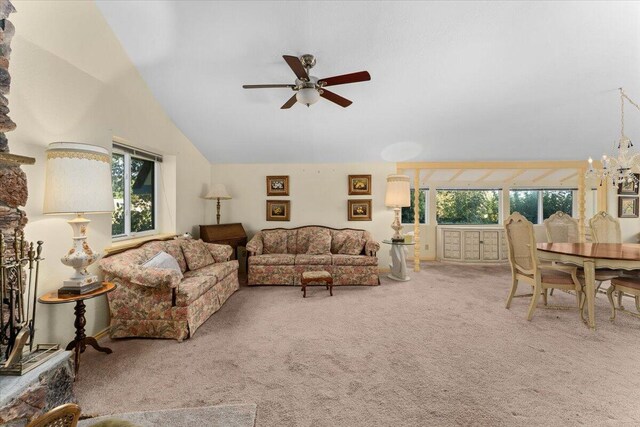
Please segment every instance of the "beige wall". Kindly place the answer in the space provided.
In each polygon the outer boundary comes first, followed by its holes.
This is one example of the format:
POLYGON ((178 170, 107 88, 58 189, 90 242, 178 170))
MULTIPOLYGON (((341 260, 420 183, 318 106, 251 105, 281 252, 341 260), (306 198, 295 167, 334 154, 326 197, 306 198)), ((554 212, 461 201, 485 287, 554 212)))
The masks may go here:
MULTIPOLYGON (((65 223, 70 217, 61 216, 43 216, 42 211, 45 168, 44 150, 49 143, 56 141, 84 142, 111 148, 112 137, 117 136, 133 144, 165 155, 159 196, 160 232, 191 231, 205 220, 206 202, 200 198, 210 182, 211 165, 168 118, 128 59, 117 40, 93 2, 33 2, 13 1, 18 11, 11 18, 16 27, 10 68, 12 83, 9 99, 10 115, 17 124, 17 130, 7 134, 12 153, 36 157, 36 165, 23 167, 28 177, 30 195, 26 209, 29 219, 25 232, 30 240, 43 240, 45 261, 42 266, 39 294, 58 288, 71 271, 58 260, 71 246, 71 228, 65 223)), ((65 343, 73 338, 73 304, 56 306, 38 306, 37 341, 65 343)), ((109 215, 92 215, 88 241, 94 250, 100 251, 111 244, 109 215)), ((108 326, 108 312, 105 298, 100 298, 87 303, 87 332, 93 334, 108 326)), ((86 185, 92 185, 89 176, 86 185)))
MULTIPOLYGON (((305 225, 323 225, 338 228, 348 227, 365 229, 371 232, 377 241, 390 238, 393 232, 390 227, 393 220, 393 210, 385 207, 384 200, 386 185, 386 176, 395 172, 395 163, 359 163, 355 164, 213 164, 212 169, 212 183, 224 183, 233 199, 221 202, 221 223, 241 222, 250 238, 257 231, 265 228, 286 227, 293 227, 305 225), (291 199, 291 222, 266 222, 266 184, 265 180, 267 175, 290 175, 290 197, 269 197, 269 199, 291 199), (372 199, 372 221, 347 221, 347 199, 372 199), (348 174, 372 174, 372 196, 348 196, 348 174)), ((389 247, 382 244, 379 254, 379 267, 388 268, 389 261, 389 247)), ((210 223, 215 223, 215 215, 211 215, 208 219, 210 223)))

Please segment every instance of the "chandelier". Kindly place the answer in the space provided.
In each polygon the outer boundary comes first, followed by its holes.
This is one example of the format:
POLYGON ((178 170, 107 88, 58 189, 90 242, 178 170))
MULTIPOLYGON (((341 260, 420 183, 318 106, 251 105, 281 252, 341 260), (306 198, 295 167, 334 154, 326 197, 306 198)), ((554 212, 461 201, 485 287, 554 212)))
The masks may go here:
POLYGON ((617 152, 615 157, 603 154, 601 161, 602 169, 594 169, 592 157, 588 158, 589 168, 586 174, 586 178, 595 178, 600 180, 600 186, 604 183, 609 183, 614 186, 624 183, 638 183, 638 179, 634 171, 640 171, 640 153, 634 154, 630 152, 633 144, 629 138, 625 135, 624 124, 624 107, 625 99, 640 111, 640 107, 625 94, 623 88, 619 88, 620 93, 621 111, 621 135, 617 145, 617 152))

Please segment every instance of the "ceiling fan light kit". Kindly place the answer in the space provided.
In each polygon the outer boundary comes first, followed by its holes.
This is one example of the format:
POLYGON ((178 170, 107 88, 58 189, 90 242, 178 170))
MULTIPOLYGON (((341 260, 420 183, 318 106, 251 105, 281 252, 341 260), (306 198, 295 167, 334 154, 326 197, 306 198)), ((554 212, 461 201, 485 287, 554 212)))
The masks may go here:
POLYGON ((352 104, 351 101, 325 89, 326 86, 330 86, 360 82, 372 79, 367 71, 363 71, 321 79, 314 76, 309 75, 309 70, 314 67, 316 63, 316 59, 313 55, 305 54, 299 58, 294 56, 286 55, 282 56, 296 76, 295 84, 270 84, 242 85, 246 89, 269 88, 290 88, 296 92, 280 109, 289 109, 297 102, 309 106, 316 103, 322 97, 345 108, 352 104))

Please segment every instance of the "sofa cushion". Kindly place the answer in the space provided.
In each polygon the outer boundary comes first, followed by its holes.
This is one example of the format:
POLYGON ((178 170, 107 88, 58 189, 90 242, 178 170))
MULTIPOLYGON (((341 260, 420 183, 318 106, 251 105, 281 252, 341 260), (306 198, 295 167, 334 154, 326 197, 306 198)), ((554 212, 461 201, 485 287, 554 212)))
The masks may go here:
POLYGON ((295 255, 291 254, 263 254, 249 257, 249 265, 294 265, 295 261, 295 255))
POLYGON ((335 254, 354 255, 360 255, 364 248, 366 242, 363 231, 357 230, 335 230, 332 235, 331 248, 331 253, 335 254))
POLYGON ((329 230, 321 227, 305 227, 298 230, 296 241, 296 245, 295 254, 310 254, 315 255, 326 254, 330 254, 331 246, 331 234, 329 230))
POLYGON ((336 254, 332 255, 332 259, 333 265, 354 266, 377 266, 378 262, 377 257, 358 255, 348 255, 336 254))
POLYGON ((332 261, 331 255, 315 255, 303 254, 299 254, 295 256, 295 265, 331 265, 332 261))
POLYGON ((180 277, 182 278, 183 274, 177 261, 174 257, 164 251, 160 251, 154 256, 143 264, 141 265, 146 268, 152 267, 159 268, 174 270, 178 272, 180 277))
POLYGON ((262 231, 263 247, 263 254, 286 254, 287 252, 288 230, 266 230, 262 231))
POLYGON ((214 259, 202 240, 180 239, 180 244, 182 248, 189 270, 196 270, 202 268, 215 262, 214 259))
POLYGON ((210 276, 214 277, 219 281, 223 280, 227 276, 236 270, 238 270, 239 265, 237 260, 232 260, 232 261, 217 263, 206 266, 197 270, 192 270, 185 273, 184 276, 185 278, 194 277, 199 277, 210 276))
POLYGON ((199 298, 216 284, 218 281, 215 276, 200 276, 194 277, 184 278, 177 289, 176 300, 176 305, 180 307, 188 306, 199 298))
POLYGON ((179 238, 178 239, 170 240, 164 242, 164 251, 166 252, 175 258, 179 265, 182 273, 187 272, 187 265, 185 257, 181 247, 179 238))

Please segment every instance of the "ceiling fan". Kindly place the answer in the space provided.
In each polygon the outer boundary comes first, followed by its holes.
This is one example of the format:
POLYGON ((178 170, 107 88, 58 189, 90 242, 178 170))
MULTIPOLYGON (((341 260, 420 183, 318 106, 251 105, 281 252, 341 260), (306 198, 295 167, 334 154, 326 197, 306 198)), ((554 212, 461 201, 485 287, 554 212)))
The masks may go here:
POLYGON ((367 71, 363 71, 326 78, 320 79, 309 74, 309 70, 316 64, 316 59, 313 55, 305 54, 299 58, 294 56, 286 55, 282 56, 296 76, 295 84, 270 84, 242 85, 246 89, 269 88, 290 88, 296 92, 280 109, 290 109, 297 101, 308 106, 315 103, 322 97, 343 107, 347 107, 353 103, 349 100, 325 89, 325 87, 364 81, 369 81, 371 78, 367 71))

